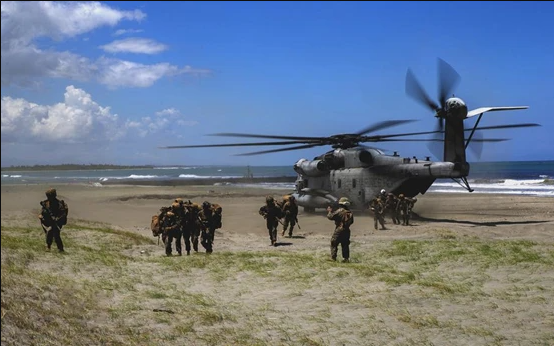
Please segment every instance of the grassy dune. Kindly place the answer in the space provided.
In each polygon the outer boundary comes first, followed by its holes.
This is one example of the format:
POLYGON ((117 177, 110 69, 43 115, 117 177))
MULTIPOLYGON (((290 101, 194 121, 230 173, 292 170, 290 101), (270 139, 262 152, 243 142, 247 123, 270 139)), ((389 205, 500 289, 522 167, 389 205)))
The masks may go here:
POLYGON ((180 257, 165 257, 157 239, 111 228, 105 225, 80 222, 67 226, 62 235, 67 249, 67 253, 45 252, 43 232, 33 228, 1 226, 1 287, 2 345, 364 345, 554 345, 554 245, 518 239, 507 241, 460 238, 447 230, 439 230, 437 239, 352 242, 352 263, 336 263, 328 260, 328 247, 315 251, 306 249, 284 252, 270 247, 264 250, 216 252, 209 256, 201 253, 180 257))

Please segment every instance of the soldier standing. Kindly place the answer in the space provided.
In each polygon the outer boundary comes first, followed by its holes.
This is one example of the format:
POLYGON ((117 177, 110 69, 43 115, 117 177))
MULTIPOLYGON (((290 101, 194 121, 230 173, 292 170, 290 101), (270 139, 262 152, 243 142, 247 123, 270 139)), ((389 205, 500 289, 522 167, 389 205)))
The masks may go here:
POLYGON ((283 208, 284 218, 282 234, 280 235, 284 236, 288 227, 288 236, 292 238, 293 229, 297 222, 298 209, 298 205, 296 204, 295 197, 291 195, 285 203, 284 202, 283 208))
POLYGON ((68 207, 64 200, 57 199, 57 193, 56 189, 52 188, 45 192, 47 199, 40 202, 42 209, 39 217, 41 224, 46 236, 46 243, 48 251, 51 249, 51 245, 55 241, 59 252, 64 252, 64 246, 61 237, 61 228, 67 223, 68 207))
POLYGON ((370 204, 370 207, 374 214, 374 227, 377 231, 378 227, 378 223, 380 223, 382 228, 380 229, 384 230, 386 229, 384 223, 385 225, 384 217, 385 209, 385 205, 381 199, 382 198, 378 197, 372 200, 370 204))
POLYGON ((199 219, 202 221, 201 244, 206 250, 208 254, 213 252, 213 235, 215 232, 216 227, 215 226, 214 214, 212 209, 212 205, 208 201, 204 201, 202 205, 202 209, 198 215, 199 219))
POLYGON ((162 221, 162 230, 165 235, 165 251, 167 256, 172 256, 172 244, 174 238, 175 240, 175 248, 179 256, 183 255, 182 254, 182 246, 181 242, 182 232, 182 219, 183 215, 179 210, 181 207, 179 203, 173 203, 171 207, 172 210, 167 212, 164 217, 162 221))
POLYGON ((405 194, 400 194, 398 198, 398 201, 396 209, 398 214, 402 215, 402 225, 408 225, 409 223, 409 213, 411 209, 410 206, 411 202, 408 198, 403 195, 405 194))
POLYGON ((388 193, 387 198, 385 204, 385 210, 386 210, 385 214, 389 214, 390 215, 392 219, 394 224, 400 224, 400 220, 396 211, 397 199, 397 197, 392 193, 388 193))
POLYGON ((350 228, 354 221, 353 213, 349 210, 350 202, 347 197, 341 197, 338 203, 340 207, 335 211, 330 205, 327 209, 327 218, 335 222, 335 229, 331 241, 331 260, 336 261, 338 249, 340 243, 342 252, 343 262, 349 262, 350 250, 349 252, 350 237, 351 233, 350 228))
POLYGON ((277 230, 279 219, 283 217, 282 209, 277 206, 272 196, 266 196, 266 204, 259 208, 259 214, 266 219, 266 227, 267 227, 272 246, 276 246, 277 234, 277 230))

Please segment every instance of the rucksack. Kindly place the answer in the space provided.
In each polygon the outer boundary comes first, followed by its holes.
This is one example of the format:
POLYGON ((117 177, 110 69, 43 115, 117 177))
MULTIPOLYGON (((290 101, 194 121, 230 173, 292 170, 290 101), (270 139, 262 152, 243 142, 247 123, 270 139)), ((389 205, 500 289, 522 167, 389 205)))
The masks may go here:
POLYGON ((212 204, 212 209, 213 213, 212 215, 214 223, 214 227, 217 228, 221 228, 222 226, 222 207, 218 204, 212 204))
POLYGON ((58 219, 58 223, 59 227, 61 227, 67 224, 68 208, 68 206, 64 200, 60 200, 61 209, 65 211, 64 212, 62 216, 58 219))
MULTIPOLYGON (((48 199, 40 203, 42 207, 41 214, 39 214, 39 218, 42 224, 46 227, 51 227, 53 222, 52 216, 47 208, 48 199)), ((64 200, 58 200, 59 206, 59 210, 61 215, 58 218, 56 223, 59 229, 63 227, 63 226, 67 224, 68 207, 64 200)))
POLYGON ((342 213, 342 227, 344 228, 348 228, 354 223, 354 219, 352 211, 346 210, 342 213))
POLYGON ((156 237, 161 233, 162 233, 161 226, 161 219, 162 213, 160 213, 152 216, 151 221, 151 228, 153 236, 156 237))

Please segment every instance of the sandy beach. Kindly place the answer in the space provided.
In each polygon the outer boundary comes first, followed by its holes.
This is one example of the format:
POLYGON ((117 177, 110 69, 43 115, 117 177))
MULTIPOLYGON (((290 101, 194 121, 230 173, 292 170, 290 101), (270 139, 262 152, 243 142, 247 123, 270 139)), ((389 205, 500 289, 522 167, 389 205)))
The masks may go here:
POLYGON ((554 268, 551 263, 554 253, 554 211, 553 198, 469 193, 452 194, 436 193, 418 197, 411 226, 395 225, 387 218, 387 230, 375 230, 370 212, 356 212, 351 241, 351 263, 329 262, 329 244, 333 226, 322 209, 308 215, 300 208, 299 225, 292 238, 278 237, 278 247, 271 247, 264 220, 257 214, 267 195, 281 196, 287 191, 225 186, 100 186, 67 184, 63 185, 2 185, 2 345, 58 344, 165 345, 484 345, 546 345, 554 343, 554 268), (184 257, 165 257, 163 246, 155 242, 150 229, 150 218, 163 206, 168 206, 177 196, 200 203, 207 200, 223 206, 223 227, 216 232, 213 255, 208 256, 201 251, 184 257), (37 216, 48 187, 54 187, 69 206, 69 224, 61 233, 66 242, 66 254, 46 253, 37 216), (64 328, 64 336, 44 335, 44 314, 64 328), (92 229, 97 222, 108 226, 99 233, 92 229), (135 239, 128 236, 129 232, 146 236, 135 239))
MULTIPOLYGON (((262 238, 259 245, 265 245, 266 232, 263 220, 258 214, 258 208, 264 204, 264 197, 269 194, 277 198, 285 194, 287 190, 273 190, 262 188, 239 188, 228 186, 139 186, 122 185, 99 186, 70 184, 58 186, 52 184, 58 191, 58 196, 69 204, 69 219, 106 223, 124 229, 136 231, 144 235, 150 235, 150 218, 163 206, 169 206, 174 199, 179 197, 201 203, 206 200, 223 206, 223 225, 215 244, 217 249, 234 250, 226 245, 225 238, 245 234, 262 238)), ((372 216, 369 211, 355 213, 355 222, 352 228, 352 237, 363 239, 427 238, 436 236, 439 230, 446 229, 459 235, 506 239, 531 239, 539 241, 551 241, 554 234, 554 210, 552 198, 523 196, 462 193, 457 194, 429 193, 418 197, 411 226, 397 226, 386 218, 388 231, 374 230, 372 216)), ((2 185, 2 225, 16 223, 38 224, 34 217, 40 209, 39 201, 45 199, 44 193, 51 185, 2 185)), ((295 229, 295 235, 307 235, 328 238, 333 230, 333 223, 326 219, 324 210, 319 210, 314 214, 306 214, 300 207, 299 218, 300 229, 295 229)), ((302 246, 302 241, 297 241, 296 246, 302 246)))

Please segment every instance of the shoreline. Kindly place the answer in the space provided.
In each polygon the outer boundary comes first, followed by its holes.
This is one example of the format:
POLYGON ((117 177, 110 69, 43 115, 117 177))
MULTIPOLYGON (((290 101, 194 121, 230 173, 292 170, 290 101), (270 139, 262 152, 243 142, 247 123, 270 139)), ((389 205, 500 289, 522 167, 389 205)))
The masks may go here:
POLYGON ((265 177, 243 178, 198 178, 176 179, 150 179, 146 180, 128 179, 106 180, 107 181, 98 182, 103 185, 129 185, 152 186, 187 186, 196 185, 201 186, 210 185, 214 186, 232 184, 252 184, 275 183, 293 183, 297 180, 295 176, 283 176, 281 177, 265 177))

